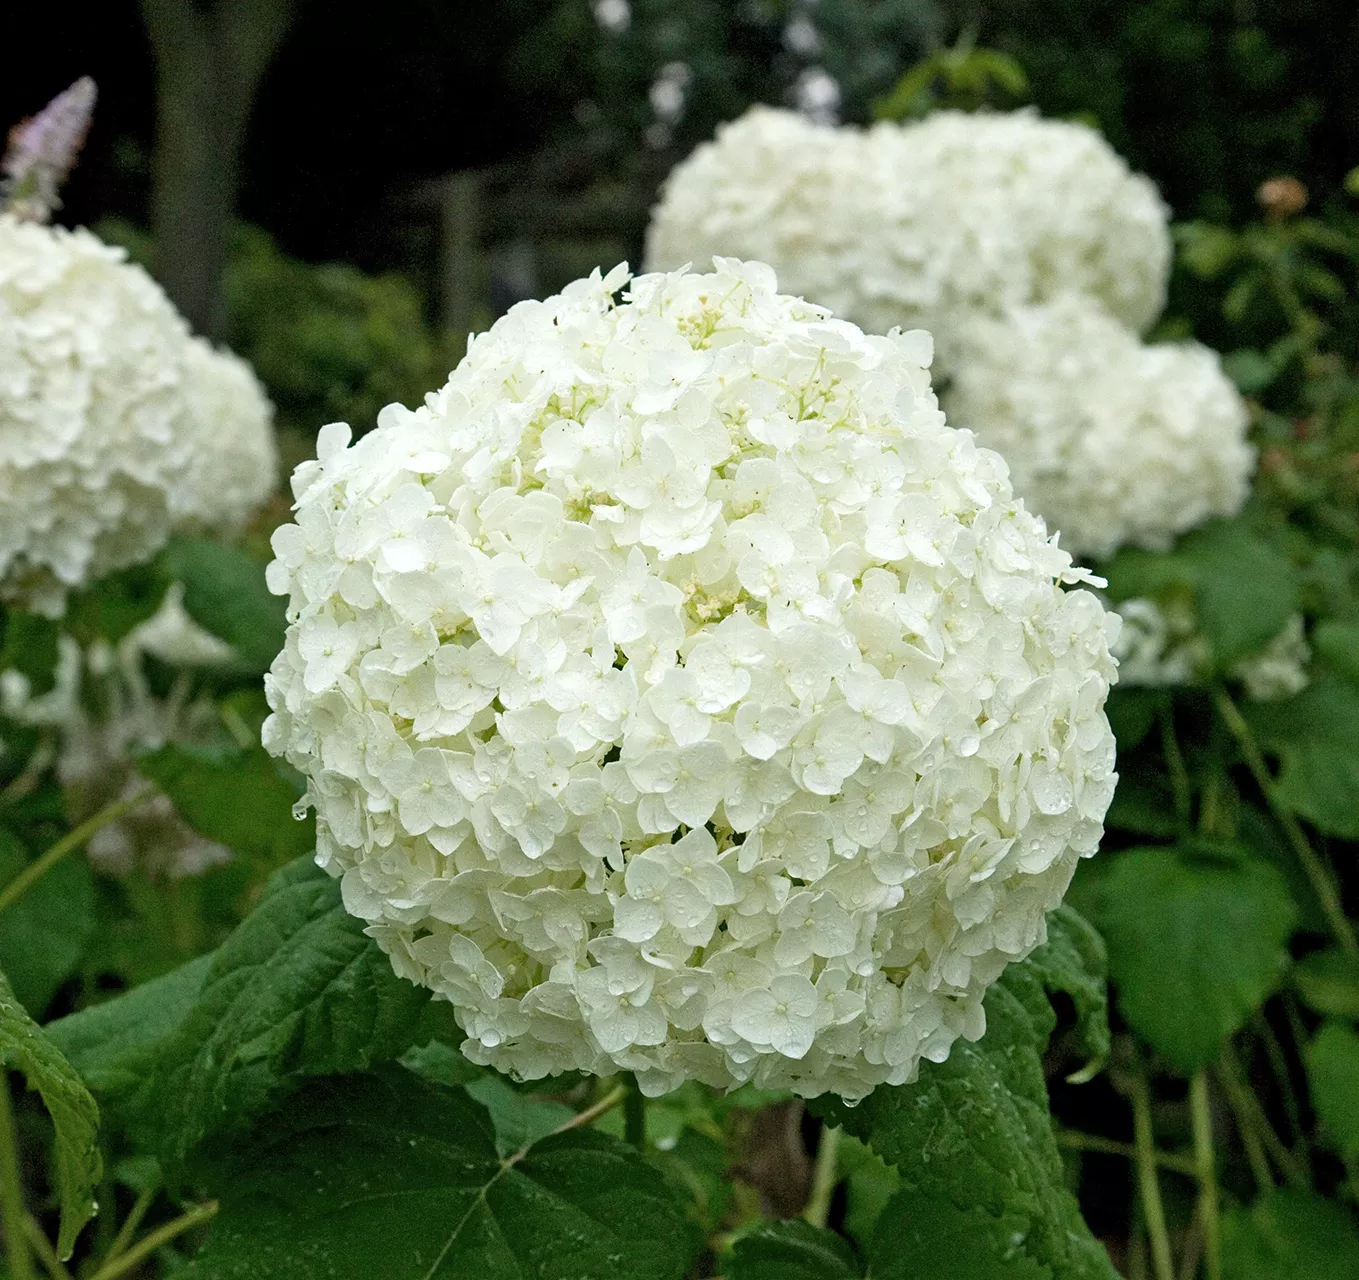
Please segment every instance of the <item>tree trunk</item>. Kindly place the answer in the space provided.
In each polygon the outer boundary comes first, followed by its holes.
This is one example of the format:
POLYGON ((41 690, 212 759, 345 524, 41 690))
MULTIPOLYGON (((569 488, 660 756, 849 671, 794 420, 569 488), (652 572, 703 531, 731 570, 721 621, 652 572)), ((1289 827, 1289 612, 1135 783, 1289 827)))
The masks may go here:
POLYGON ((153 166, 152 229, 156 247, 156 272, 167 293, 198 332, 220 338, 225 320, 221 286, 239 178, 240 154, 256 88, 295 17, 296 0, 141 0, 142 15, 154 50, 157 68, 157 133, 153 166))

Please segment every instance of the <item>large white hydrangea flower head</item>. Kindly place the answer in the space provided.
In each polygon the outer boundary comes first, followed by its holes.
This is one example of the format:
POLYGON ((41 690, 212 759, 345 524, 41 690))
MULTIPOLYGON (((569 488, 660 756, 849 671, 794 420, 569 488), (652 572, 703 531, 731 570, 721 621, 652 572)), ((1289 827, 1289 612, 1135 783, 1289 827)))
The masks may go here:
POLYGON ((392 405, 355 445, 344 426, 328 426, 293 480, 298 521, 277 531, 271 584, 291 597, 289 638, 270 675, 265 743, 305 773, 318 820, 318 861, 342 879, 344 899, 404 974, 452 1002, 471 1059, 529 1079, 566 1070, 633 1072, 652 1095, 691 1079, 860 1097, 984 1031, 982 995, 1008 963, 1036 946, 1080 856, 1095 852, 1114 782, 1114 744, 1102 708, 1115 671, 1108 646, 1118 623, 1089 591, 1062 589, 1085 576, 1012 495, 1003 461, 945 423, 930 387, 928 334, 867 335, 821 308, 779 293, 769 267, 719 258, 711 274, 593 275, 544 302, 522 303, 475 340, 446 385, 415 412, 392 405))
POLYGON ((1162 311, 1171 255, 1167 210, 1149 179, 1133 173, 1099 133, 1085 125, 1044 119, 1030 111, 970 114, 944 111, 910 124, 881 123, 868 131, 817 125, 789 112, 756 107, 695 150, 668 178, 648 230, 648 267, 665 270, 725 253, 757 256, 772 263, 785 287, 831 307, 874 332, 919 325, 934 332, 952 368, 952 333, 975 313, 1044 300, 1064 291, 1099 298, 1112 314, 1139 331, 1149 326, 1162 311))
POLYGON ((177 524, 219 528, 242 521, 273 483, 275 461, 270 408, 248 368, 191 337, 187 326, 149 275, 89 233, 46 226, 0 213, 0 598, 58 613, 66 593, 98 577, 151 557, 177 524))
POLYGON ((1087 296, 1066 295, 1040 305, 1013 308, 1000 317, 978 315, 956 332, 953 377, 943 396, 951 421, 968 428, 1007 459, 1016 488, 1076 555, 1106 556, 1125 543, 1159 550, 1211 517, 1236 515, 1247 498, 1256 454, 1246 439, 1249 414, 1214 351, 1194 343, 1146 344, 1087 296))

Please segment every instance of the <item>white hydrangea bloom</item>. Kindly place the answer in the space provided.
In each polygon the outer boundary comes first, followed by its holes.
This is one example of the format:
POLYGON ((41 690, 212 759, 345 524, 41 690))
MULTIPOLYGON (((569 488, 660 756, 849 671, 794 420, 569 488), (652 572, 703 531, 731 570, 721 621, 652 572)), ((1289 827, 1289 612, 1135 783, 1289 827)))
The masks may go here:
POLYGON ((278 482, 279 462, 273 423, 273 408, 249 363, 227 350, 213 348, 208 342, 195 336, 185 348, 183 391, 193 434, 187 477, 169 491, 171 515, 176 527, 216 534, 240 529, 263 503, 278 482))
POLYGON ((951 421, 973 430, 1009 462, 1015 488, 1079 556, 1105 556, 1126 543, 1160 550, 1210 517, 1236 515, 1247 497, 1256 454, 1246 440, 1248 414, 1239 393, 1223 371, 1218 354, 1195 343, 1146 344, 1089 298, 1067 295, 1042 305, 1013 309, 1002 317, 977 316, 958 332, 953 377, 943 396, 951 421))
MULTIPOLYGON (((875 257, 881 254, 874 227, 881 214, 869 197, 870 174, 862 131, 818 124, 802 113, 755 106, 739 119, 719 126, 715 141, 700 144, 667 178, 647 232, 647 269, 666 270, 689 264, 708 264, 716 254, 772 264, 784 289, 800 295, 870 328, 863 312, 875 257)), ((907 324, 913 317, 898 315, 880 330, 907 324)))
POLYGON ((1309 683, 1307 667, 1312 655, 1306 639, 1304 619, 1301 614, 1294 614, 1282 630, 1259 654, 1251 655, 1237 663, 1231 674, 1241 681, 1251 701, 1277 701, 1299 694, 1309 683))
MULTIPOLYGON (((1111 649, 1119 666, 1119 680, 1124 686, 1189 686, 1210 673, 1212 662, 1211 648, 1199 631, 1194 611, 1187 600, 1171 598, 1164 606, 1152 599, 1137 596, 1114 605, 1124 624, 1111 649)), ((1312 655, 1306 639, 1304 616, 1296 613, 1262 650, 1239 660, 1228 673, 1243 684, 1248 699, 1258 702, 1279 700, 1299 694, 1309 683, 1308 665, 1312 655)))
POLYGON ((404 974, 452 1002, 470 1058, 528 1079, 566 1070, 634 1072, 651 1095, 693 1079, 860 1097, 983 1032, 982 994, 1008 964, 1035 946, 1080 857, 1095 852, 1113 785, 1114 744, 1102 708, 1115 671, 1108 646, 1118 622, 1090 592, 1060 588, 1086 577, 1012 495, 1003 461, 945 423, 930 387, 928 334, 873 336, 777 289, 769 267, 719 258, 714 274, 593 275, 545 302, 522 303, 475 340, 445 387, 414 412, 392 405, 355 445, 346 426, 328 426, 293 480, 298 521, 277 531, 271 584, 291 596, 289 638, 269 677, 265 744, 306 774, 318 819, 318 861, 342 879, 344 899, 404 974))
POLYGON ((648 232, 647 261, 652 270, 706 262, 715 254, 736 254, 771 262, 786 288, 832 308, 874 332, 919 325, 934 333, 951 368, 953 330, 973 314, 1046 299, 1063 290, 1100 298, 1113 314, 1138 330, 1149 327, 1163 306, 1171 254, 1167 210, 1149 180, 1133 173, 1097 132, 1080 124, 1043 119, 1029 111, 1001 114, 936 113, 920 123, 878 125, 867 131, 821 126, 792 113, 757 106, 694 151, 668 178, 648 232))
POLYGON ((245 367, 190 337, 187 326, 149 275, 84 230, 68 231, 0 215, 0 597, 51 613, 59 612, 67 591, 153 555, 176 524, 219 526, 240 521, 272 483, 275 465, 268 403, 245 367))
POLYGON ((902 287, 927 264, 936 274, 946 320, 1003 305, 1042 301, 1068 291, 1100 300, 1112 315, 1137 331, 1148 329, 1163 310, 1172 254, 1168 210, 1149 178, 1133 172, 1098 131, 1078 122, 1044 119, 1030 109, 1007 113, 936 112, 916 124, 876 126, 870 137, 877 150, 873 174, 885 189, 880 206, 892 227, 884 232, 902 287), (916 175, 927 175, 931 217, 940 225, 931 237, 914 230, 919 219, 916 175), (930 238, 949 253, 920 258, 917 241, 930 238))
POLYGON ((1160 687, 1189 685, 1196 681, 1199 671, 1210 666, 1211 654, 1198 630, 1193 610, 1186 602, 1173 600, 1164 608, 1154 599, 1137 596, 1114 605, 1124 624, 1111 648, 1118 663, 1120 684, 1126 687, 1160 687))

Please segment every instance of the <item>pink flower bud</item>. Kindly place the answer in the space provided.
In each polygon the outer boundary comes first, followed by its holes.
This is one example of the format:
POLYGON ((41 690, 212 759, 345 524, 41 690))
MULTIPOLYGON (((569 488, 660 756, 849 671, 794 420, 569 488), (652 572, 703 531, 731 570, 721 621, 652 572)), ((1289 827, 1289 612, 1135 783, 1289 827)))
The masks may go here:
POLYGON ((95 82, 86 75, 58 95, 36 115, 21 122, 11 129, 3 164, 4 183, 1 189, 4 210, 21 219, 44 223, 60 204, 58 190, 72 169, 88 132, 97 93, 95 82))

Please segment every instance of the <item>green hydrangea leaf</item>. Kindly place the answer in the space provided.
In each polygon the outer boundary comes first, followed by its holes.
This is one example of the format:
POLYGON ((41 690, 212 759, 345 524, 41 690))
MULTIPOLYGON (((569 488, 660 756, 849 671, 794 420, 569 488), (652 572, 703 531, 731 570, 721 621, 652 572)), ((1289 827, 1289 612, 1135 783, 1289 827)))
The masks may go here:
POLYGON ((52 1024, 52 1035, 130 1133, 172 1161, 180 1160, 205 1137, 251 1120, 308 1077, 351 1072, 399 1056, 415 1042, 430 993, 396 976, 387 958, 342 905, 338 883, 305 858, 274 875, 257 907, 216 952, 96 1007, 52 1024))
POLYGON ((464 1090, 435 1087, 396 1067, 378 1074, 318 1082, 293 1098, 286 1112, 263 1123, 251 1142, 200 1176, 223 1206, 199 1255, 184 1275, 192 1280, 439 1280, 520 1280, 530 1276, 569 1280, 681 1280, 700 1242, 662 1178, 629 1146, 588 1127, 549 1136, 505 1156, 498 1153, 491 1117, 464 1090))
POLYGON ((884 1209, 874 1237, 871 1272, 872 1280, 988 1280, 1001 1275, 1007 1280, 1055 1280, 1059 1277, 1115 1276, 1106 1259, 1092 1256, 1068 1269, 1062 1264, 1047 1265, 1029 1251, 1026 1233, 1030 1221, 1022 1212, 997 1214, 979 1206, 963 1207, 947 1194, 913 1189, 901 1191, 884 1209))
POLYGON ((1130 1025, 1179 1071, 1188 1075, 1215 1058, 1224 1039, 1235 1031, 1278 985, 1287 960, 1285 946, 1297 920, 1297 908, 1280 873, 1271 865, 1234 848, 1213 852, 1184 848, 1142 848, 1111 854, 1088 905, 1107 945, 1110 975, 1116 987, 1119 1009, 1130 1025))
POLYGON ((1225 670, 1240 659, 1262 649, 1300 608, 1301 576, 1289 557, 1252 528, 1246 516, 1233 520, 1214 520, 1184 537, 1168 552, 1152 552, 1134 548, 1125 549, 1104 567, 1112 598, 1119 601, 1137 596, 1166 597, 1180 592, 1191 596, 1199 629, 1209 644, 1218 670, 1225 670))
MULTIPOLYGON (((1101 1006, 1091 993, 1100 984, 1102 953, 1093 932, 1069 907, 1049 917, 1049 943, 1027 962, 1011 965, 986 996, 987 1032, 978 1043, 956 1042, 945 1063, 923 1063, 916 1084, 878 1089, 855 1108, 825 1097, 810 1104, 814 1111, 866 1142, 899 1173, 903 1190, 881 1217, 870 1256, 870 1274, 915 1280, 991 1280, 998 1275, 1069 1280, 1113 1280, 1116 1275, 1102 1246, 1091 1235, 1068 1188, 1049 1113, 1042 1057, 1057 1020, 1047 993, 1059 990, 1071 996, 1083 1018, 1094 1021, 1101 1006)), ((1088 1051, 1107 1045, 1107 1034, 1087 1025, 1078 1035, 1088 1051)))
POLYGON ((1333 670, 1354 685, 1359 686, 1359 622, 1324 621, 1316 627, 1311 637, 1312 648, 1333 670))
POLYGON ((209 954, 109 1000, 49 1024, 44 1030, 100 1101, 106 1128, 115 1128, 130 1133, 137 1145, 152 1146, 160 1129, 160 1118, 153 1114, 142 1120, 163 1048, 193 1008, 213 963, 209 954))
POLYGON ((156 1084, 150 1096, 161 1117, 161 1152, 172 1161, 182 1158, 205 1137, 261 1114, 306 1077, 347 1073, 399 1056, 413 1044, 430 992, 395 976, 389 960, 342 905, 339 883, 305 858, 275 874, 261 903, 214 955, 194 1005, 159 1052, 156 1084))
POLYGON ((1095 928, 1070 904, 1062 904, 1048 915, 1048 941, 1032 953, 1025 962, 1025 967, 1049 993, 1061 992, 1071 998, 1077 1015, 1075 1046, 1093 1062, 1102 1063, 1111 1051, 1106 978, 1107 962, 1105 942, 1095 928))
POLYGON ((262 747, 228 750, 172 744, 138 757, 138 769, 173 801, 180 816, 199 833, 271 868, 303 856, 315 847, 314 817, 296 821, 292 814, 301 792, 262 747))
POLYGON ((167 577, 184 582, 184 610, 204 629, 231 645, 243 667, 256 674, 266 671, 283 646, 286 629, 286 604, 267 589, 264 567, 241 550, 204 539, 174 539, 161 555, 167 577))
POLYGON ((855 1280, 864 1273, 852 1250, 843 1238, 828 1230, 815 1227, 801 1220, 759 1222, 744 1230, 734 1243, 731 1252, 723 1261, 722 1280, 855 1280))
POLYGON ((34 614, 8 609, 0 615, 3 621, 3 638, 0 642, 0 670, 16 670, 28 680, 31 692, 36 695, 49 692, 54 686, 59 654, 58 638, 61 628, 58 621, 34 614))
POLYGON ((866 1144, 849 1134, 841 1134, 837 1148, 837 1161, 844 1174, 845 1198, 844 1230, 865 1251, 872 1242, 873 1234, 885 1207, 901 1187, 901 1175, 866 1144))
POLYGON ((1250 1207, 1230 1208, 1222 1220, 1222 1272, 1232 1280, 1338 1280, 1342 1277, 1359 1276, 1359 1232, 1351 1214, 1339 1205, 1304 1190, 1288 1188, 1276 1190, 1257 1199, 1250 1207))
POLYGON ((1359 1166, 1359 1035, 1351 1026, 1337 1022, 1328 1022, 1322 1026, 1307 1047, 1305 1058, 1312 1103, 1323 1130, 1336 1150, 1348 1164, 1359 1166))
POLYGON ((1280 757, 1281 767, 1276 783, 1276 795, 1286 806, 1328 834, 1359 840, 1359 738, 1353 730, 1359 722, 1359 687, 1336 677, 1321 677, 1296 697, 1281 702, 1252 704, 1242 710, 1263 743, 1280 757))
POLYGON ((1359 1019, 1359 955, 1335 947, 1308 955, 1294 966, 1293 979, 1304 1001, 1317 1012, 1336 1017, 1359 1019))
POLYGON ((178 1029, 197 1000, 213 962, 213 955, 205 955, 153 980, 47 1025, 46 1033, 97 1093, 114 1097, 144 1078, 164 1043, 178 1029))
POLYGON ((99 639, 114 645, 128 635, 135 627, 151 618, 161 606, 169 583, 161 558, 157 557, 152 562, 135 566, 98 580, 69 600, 61 623, 62 629, 85 646, 99 639))
MULTIPOLYGON (((96 927, 94 878, 87 860, 79 855, 60 860, 0 915, 0 971, 6 972, 15 996, 35 1017, 40 1017, 62 984, 76 971, 96 927)), ((12 833, 0 828, 0 885, 9 883, 31 861, 28 851, 12 833)))
POLYGON ((58 1250, 63 1260, 70 1257, 80 1230, 95 1213, 94 1193, 103 1172, 98 1137, 99 1115, 95 1101, 72 1066, 16 1000, 4 975, 0 972, 0 1065, 23 1072, 30 1086, 39 1092, 55 1128, 54 1166, 61 1211, 58 1250))

